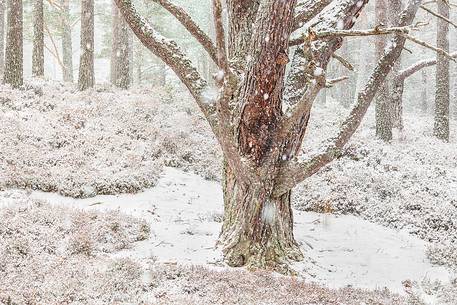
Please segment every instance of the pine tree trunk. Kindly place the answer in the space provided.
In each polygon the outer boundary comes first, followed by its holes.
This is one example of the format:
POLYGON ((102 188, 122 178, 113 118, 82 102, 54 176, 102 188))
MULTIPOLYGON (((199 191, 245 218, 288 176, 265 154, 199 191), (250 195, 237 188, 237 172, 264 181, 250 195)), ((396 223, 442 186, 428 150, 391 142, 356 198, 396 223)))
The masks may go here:
MULTIPOLYGON (((387 142, 392 140, 392 120, 390 100, 390 95, 389 90, 388 81, 385 81, 383 85, 379 90, 376 99, 376 133, 377 137, 387 142)), ((388 24, 387 13, 387 0, 376 0, 376 24, 388 24)), ((382 55, 384 51, 386 44, 386 37, 383 35, 376 37, 376 58, 379 59, 382 55)))
POLYGON ((4 82, 10 85, 14 88, 18 88, 23 85, 23 13, 22 0, 8 0, 7 19, 7 36, 5 60, 5 65, 4 82))
MULTIPOLYGON (((403 129, 403 99, 402 99, 404 87, 404 82, 396 83, 398 72, 401 68, 401 57, 395 63, 388 79, 390 92, 391 96, 390 104, 392 108, 391 110, 392 120, 392 126, 401 130, 403 129)), ((399 15, 402 9, 402 5, 401 0, 389 0, 388 13, 389 26, 397 26, 397 23, 400 17, 399 15)))
POLYGON ((293 234, 293 216, 289 193, 279 198, 272 198, 268 196, 261 183, 248 185, 237 182, 231 169, 225 164, 223 189, 224 197, 224 218, 220 241, 223 246, 224 257, 229 265, 234 267, 245 266, 253 268, 271 269, 283 273, 291 273, 286 260, 301 260, 303 256, 293 234))
POLYGON ((6 0, 0 0, 0 76, 3 77, 4 71, 5 65, 4 67, 5 61, 4 63, 5 55, 4 51, 5 49, 5 43, 4 45, 5 37, 5 20, 6 4, 6 0))
POLYGON ((32 67, 33 76, 38 77, 44 77, 44 13, 43 0, 35 0, 33 8, 34 31, 33 42, 32 67))
POLYGON ((124 89, 128 89, 130 82, 130 78, 129 74, 130 70, 129 57, 129 30, 128 26, 121 16, 119 10, 113 2, 113 16, 112 25, 113 31, 112 42, 111 65, 111 78, 112 76, 111 82, 116 86, 124 89))
POLYGON ((73 59, 72 36, 71 28, 70 11, 69 0, 62 0, 61 3, 62 9, 61 13, 62 13, 61 19, 62 25, 61 23, 62 31, 62 59, 63 65, 62 70, 63 78, 64 82, 74 82, 73 71, 73 59))
POLYGON ((86 90, 93 87, 95 82, 94 71, 94 0, 81 0, 81 45, 80 50, 81 54, 80 59, 79 73, 78 86, 80 91, 86 90))
POLYGON ((427 78, 427 74, 425 70, 423 69, 421 72, 421 82, 422 86, 421 93, 421 109, 424 114, 426 114, 428 111, 428 101, 427 84, 428 86, 427 78))
MULTIPOLYGON (((435 114, 434 135, 438 138, 445 141, 449 141, 449 116, 450 94, 450 77, 449 68, 450 60, 445 56, 437 54, 436 79, 435 114)), ((449 42, 448 38, 449 30, 449 23, 438 18, 437 37, 437 47, 449 53, 449 42)), ((450 11, 449 10, 449 6, 442 0, 437 0, 438 8, 438 13, 444 17, 449 18, 450 11)))

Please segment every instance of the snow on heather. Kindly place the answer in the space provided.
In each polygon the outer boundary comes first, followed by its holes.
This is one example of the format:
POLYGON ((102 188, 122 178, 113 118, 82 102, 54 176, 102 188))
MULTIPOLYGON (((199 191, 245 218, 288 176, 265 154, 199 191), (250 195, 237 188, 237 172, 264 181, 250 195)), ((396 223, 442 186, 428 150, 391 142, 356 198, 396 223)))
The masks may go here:
POLYGON ((55 192, 74 197, 89 197, 98 194, 109 194, 135 192, 155 184, 164 164, 194 171, 212 180, 219 175, 220 162, 214 162, 219 154, 216 143, 206 130, 206 122, 198 115, 194 115, 198 110, 186 95, 174 94, 161 88, 124 91, 115 90, 110 87, 101 87, 81 93, 71 87, 56 83, 37 82, 23 91, 12 90, 5 86, 0 86, 0 188, 11 187, 29 188, 55 192), (205 146, 204 150, 196 149, 205 146))

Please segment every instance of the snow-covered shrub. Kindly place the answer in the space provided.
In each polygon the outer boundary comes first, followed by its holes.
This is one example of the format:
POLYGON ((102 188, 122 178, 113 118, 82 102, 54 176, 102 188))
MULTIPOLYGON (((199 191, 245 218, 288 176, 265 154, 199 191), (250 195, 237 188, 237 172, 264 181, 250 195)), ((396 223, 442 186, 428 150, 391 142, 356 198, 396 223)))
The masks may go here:
POLYGON ((431 262, 435 264, 447 266, 457 271, 457 244, 449 244, 445 245, 441 244, 434 244, 429 246, 427 250, 427 255, 431 262))
POLYGON ((11 187, 27 188, 60 193, 71 197, 89 197, 99 194, 112 194, 136 192, 155 185, 164 165, 177 167, 197 173, 209 179, 218 179, 220 175, 220 152, 206 122, 201 116, 199 111, 185 94, 169 93, 161 88, 120 91, 110 87, 84 92, 77 92, 71 87, 57 83, 38 82, 28 90, 18 91, 2 86, 0 92, 0 189, 11 187))
POLYGON ((136 303, 136 299, 132 297, 143 291, 142 273, 140 265, 133 261, 125 259, 111 259, 103 253, 129 247, 136 241, 149 237, 149 226, 142 220, 115 212, 106 213, 98 212, 85 212, 61 206, 55 206, 23 197, 13 206, 0 207, 0 304, 72 304, 107 304, 120 303, 128 301, 136 303))

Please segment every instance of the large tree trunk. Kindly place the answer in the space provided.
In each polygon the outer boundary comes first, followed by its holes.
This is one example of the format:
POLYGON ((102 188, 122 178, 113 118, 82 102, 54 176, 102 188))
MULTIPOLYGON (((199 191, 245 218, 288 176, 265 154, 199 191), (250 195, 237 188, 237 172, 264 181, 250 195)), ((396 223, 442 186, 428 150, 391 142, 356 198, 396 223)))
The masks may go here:
POLYGON ((263 268, 272 269, 284 273, 290 273, 287 260, 301 260, 303 256, 293 234, 293 217, 290 199, 290 192, 278 198, 271 198, 262 183, 256 184, 244 184, 237 181, 231 169, 225 164, 223 185, 224 201, 224 218, 220 241, 223 245, 223 250, 226 261, 230 266, 247 266, 253 268, 263 268))
POLYGON ((69 0, 61 0, 61 19, 62 41, 62 59, 63 65, 62 70, 63 78, 64 82, 74 82, 73 71, 73 57, 72 36, 71 25, 69 0))
POLYGON ((117 7, 113 2, 113 14, 112 27, 113 31, 112 40, 111 67, 111 82, 116 86, 124 89, 128 89, 130 82, 130 76, 129 49, 129 30, 128 26, 119 12, 117 7))
MULTIPOLYGON (((376 119, 376 136, 387 142, 392 140, 392 119, 390 99, 389 81, 385 81, 383 85, 379 90, 376 99, 376 107, 375 111, 376 119)), ((387 0, 376 0, 376 24, 382 24, 387 25, 388 23, 387 12, 388 6, 387 0)), ((386 43, 386 35, 381 35, 376 37, 376 42, 375 46, 376 50, 376 58, 379 59, 383 54, 386 43)))
MULTIPOLYGON (((450 59, 441 54, 437 54, 436 81, 435 112, 434 135, 438 138, 445 141, 449 141, 449 116, 450 94, 450 76, 449 69, 450 59)), ((449 30, 449 23, 441 19, 438 19, 437 36, 437 47, 449 53, 449 42, 448 38, 449 30)), ((437 0, 438 8, 438 13, 447 18, 449 18, 450 11, 448 5, 442 0, 437 0)))
POLYGON ((3 77, 5 65, 4 67, 5 52, 4 54, 5 46, 4 42, 5 40, 5 20, 6 4, 6 0, 0 0, 0 77, 3 77))
POLYGON ((44 77, 44 13, 43 0, 35 0, 33 8, 33 22, 34 26, 33 43, 32 66, 32 70, 33 76, 38 77, 44 77))
POLYGON ((5 59, 5 65, 4 82, 11 85, 13 88, 17 88, 23 85, 23 13, 22 0, 8 0, 7 19, 7 39, 5 59))
POLYGON ((93 87, 95 82, 94 69, 94 0, 81 0, 81 45, 80 50, 81 54, 80 58, 79 75, 78 86, 80 91, 82 91, 93 87))

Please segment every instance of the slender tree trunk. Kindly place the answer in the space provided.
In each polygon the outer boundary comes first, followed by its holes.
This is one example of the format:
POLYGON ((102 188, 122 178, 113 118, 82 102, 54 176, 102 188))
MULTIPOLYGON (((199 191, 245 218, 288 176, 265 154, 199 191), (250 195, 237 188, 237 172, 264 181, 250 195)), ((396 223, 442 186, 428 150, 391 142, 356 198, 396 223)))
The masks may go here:
MULTIPOLYGON (((404 82, 396 83, 398 73, 401 68, 401 56, 400 59, 396 61, 388 79, 391 92, 391 99, 390 103, 391 107, 392 123, 393 127, 403 130, 403 100, 404 82)), ((402 10, 402 5, 401 0, 389 0, 388 12, 389 26, 396 26, 398 21, 400 17, 399 15, 402 10)))
POLYGON ((61 3, 62 9, 61 7, 61 12, 62 44, 62 57, 63 65, 62 70, 63 78, 64 82, 74 82, 73 71, 73 58, 72 35, 71 26, 70 9, 69 0, 62 0, 61 3))
POLYGON ((34 31, 33 42, 32 67, 32 72, 35 77, 44 77, 44 13, 43 0, 35 0, 33 8, 34 31))
MULTIPOLYGON (((392 120, 390 100, 390 94, 389 81, 385 81, 383 85, 378 92, 376 99, 376 135, 384 141, 388 142, 392 140, 392 120)), ((376 0, 376 24, 388 24, 387 11, 387 0, 376 0)), ((382 55, 384 51, 386 44, 386 39, 385 35, 381 35, 376 37, 376 58, 379 59, 382 55)))
POLYGON ((112 25, 113 31, 112 42, 111 65, 112 72, 111 70, 112 83, 119 88, 128 89, 130 82, 130 78, 129 74, 130 70, 129 57, 129 30, 128 26, 119 12, 118 7, 113 3, 113 16, 112 25))
POLYGON ((423 69, 421 72, 421 82, 422 86, 421 91, 421 109, 424 114, 426 114, 428 111, 428 97, 427 88, 428 84, 427 79, 427 75, 426 70, 423 69))
POLYGON ((130 85, 133 85, 134 83, 134 41, 133 43, 134 36, 133 32, 130 29, 127 24, 128 30, 129 48, 128 52, 129 56, 129 79, 130 85))
MULTIPOLYGON (((449 141, 449 116, 450 94, 450 77, 449 68, 450 60, 445 56, 437 54, 436 79, 435 112, 434 135, 438 138, 445 141, 449 141)), ((437 47, 449 52, 449 41, 448 37, 449 31, 449 23, 438 18, 437 37, 437 47)), ((444 17, 448 18, 450 14, 449 6, 442 0, 437 0, 438 8, 438 13, 444 17)))
POLYGON ((17 88, 23 85, 23 13, 22 0, 8 0, 7 21, 7 39, 5 59, 5 65, 4 82, 11 85, 13 88, 17 88))
POLYGON ((78 86, 80 91, 82 91, 93 87, 95 82, 94 71, 94 0, 81 0, 81 42, 80 53, 81 51, 80 60, 79 73, 78 86))
POLYGON ((4 54, 5 48, 5 43, 4 45, 5 37, 5 20, 6 4, 6 0, 0 0, 0 76, 3 77, 4 71, 5 65, 4 67, 5 61, 4 63, 5 57, 5 52, 4 54))

